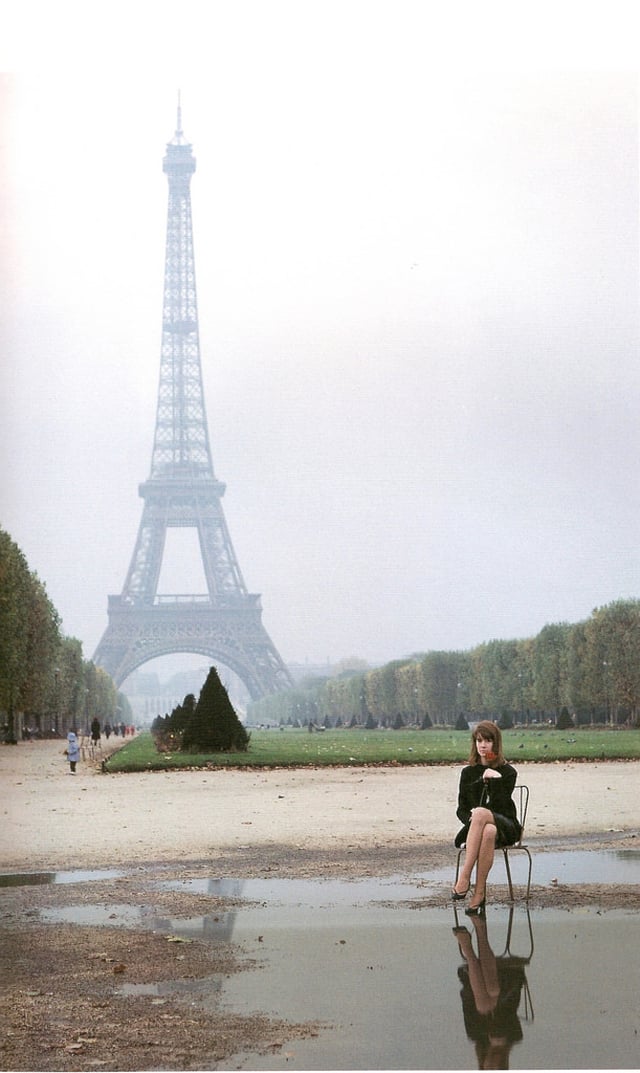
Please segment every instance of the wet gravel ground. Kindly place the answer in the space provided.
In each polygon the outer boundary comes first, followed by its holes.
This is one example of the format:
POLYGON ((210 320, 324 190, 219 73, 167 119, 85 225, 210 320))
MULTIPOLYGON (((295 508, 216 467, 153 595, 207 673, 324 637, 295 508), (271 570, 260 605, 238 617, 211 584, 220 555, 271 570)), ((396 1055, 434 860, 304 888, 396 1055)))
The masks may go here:
MULTIPOLYGON (((141 1070, 233 1068, 234 1054, 281 1055, 284 1066, 296 1040, 315 1037, 332 1027, 322 1021, 284 1021, 259 1011, 236 1014, 214 1000, 232 975, 255 970, 259 936, 248 948, 220 929, 213 937, 175 935, 176 923, 199 917, 218 922, 253 904, 250 899, 202 892, 212 877, 234 880, 277 879, 319 880, 340 878, 353 882, 371 877, 402 876, 413 888, 410 899, 393 898, 378 902, 387 909, 422 909, 447 905, 450 882, 424 880, 424 871, 453 867, 450 846, 436 845, 416 851, 402 846, 339 854, 274 847, 271 853, 234 852, 211 860, 129 866, 107 879, 6 885, 0 892, 0 965, 3 983, 0 998, 0 1014, 4 1028, 0 1049, 2 1068, 14 1070, 141 1070), (207 992, 206 1005, 197 1001, 197 980, 207 992)), ((549 884, 531 886, 530 910, 595 906, 600 910, 640 908, 640 887, 635 884, 549 884)), ((638 840, 628 836, 540 844, 533 853, 635 848, 638 840)), ((507 904, 508 889, 498 882, 491 887, 491 902, 507 904)))

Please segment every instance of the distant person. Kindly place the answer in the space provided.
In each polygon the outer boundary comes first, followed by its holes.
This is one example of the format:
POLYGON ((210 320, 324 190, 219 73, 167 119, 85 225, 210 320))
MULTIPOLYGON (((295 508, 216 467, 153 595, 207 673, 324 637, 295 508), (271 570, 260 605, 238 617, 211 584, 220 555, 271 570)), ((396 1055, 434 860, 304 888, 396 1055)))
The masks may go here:
POLYGON ((67 735, 67 746, 65 751, 70 767, 70 774, 76 775, 76 765, 80 758, 80 749, 76 731, 74 727, 67 735))
POLYGON ((455 839, 455 846, 466 846, 464 860, 451 895, 454 901, 464 900, 470 889, 472 870, 476 868, 474 891, 469 906, 464 912, 468 915, 477 915, 485 912, 487 878, 493 864, 495 848, 514 844, 521 838, 521 830, 512 796, 518 772, 504 759, 501 732, 497 725, 489 721, 481 721, 474 727, 469 763, 461 772, 459 787, 457 815, 463 824, 455 839))
POLYGON ((91 739, 93 744, 95 745, 99 744, 101 736, 101 725, 97 717, 92 720, 91 726, 91 739))
POLYGON ((112 732, 112 728, 110 723, 108 720, 105 724, 104 731, 107 740, 109 739, 112 732))

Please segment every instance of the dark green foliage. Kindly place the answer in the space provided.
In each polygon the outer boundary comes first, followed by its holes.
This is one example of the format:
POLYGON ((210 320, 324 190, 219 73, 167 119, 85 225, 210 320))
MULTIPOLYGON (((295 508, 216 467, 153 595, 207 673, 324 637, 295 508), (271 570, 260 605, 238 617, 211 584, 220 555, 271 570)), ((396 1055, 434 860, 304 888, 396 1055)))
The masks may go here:
POLYGON ((215 667, 211 667, 197 703, 186 724, 182 738, 181 750, 192 752, 243 752, 247 750, 250 736, 236 714, 215 667))
POLYGON ((566 730, 574 727, 573 721, 567 707, 563 706, 557 721, 556 727, 560 730, 566 730))
POLYGON ((460 713, 456 721, 455 725, 455 729, 458 730, 469 731, 469 726, 467 720, 464 713, 460 713))
POLYGON ((24 555, 6 531, 0 529, 0 711, 6 713, 6 740, 15 743, 25 730, 30 736, 66 735, 67 730, 74 725, 87 730, 92 716, 103 722, 113 718, 117 707, 117 690, 106 672, 83 659, 81 642, 61 634, 60 616, 48 597, 45 586, 29 567, 24 555))
POLYGON ((508 711, 503 711, 498 721, 498 726, 500 730, 507 730, 513 728, 513 719, 511 715, 508 711))
POLYGON ((394 719, 393 729, 403 729, 405 724, 402 716, 399 712, 394 719))
POLYGON ((372 714, 369 714, 366 721, 366 729, 376 729, 378 726, 378 722, 372 714))
POLYGON ((195 711, 196 705, 196 700, 193 694, 186 695, 182 704, 175 707, 170 714, 163 717, 159 716, 153 721, 151 728, 158 750, 162 752, 181 748, 184 732, 195 711))
POLYGON ((589 620, 574 625, 548 624, 533 638, 486 641, 465 652, 432 652, 372 669, 364 669, 347 678, 340 675, 325 679, 309 679, 294 691, 283 691, 250 703, 250 722, 277 721, 291 709, 303 711, 312 703, 314 722, 340 711, 345 722, 355 715, 362 725, 371 713, 376 725, 389 726, 398 710, 412 720, 428 709, 434 725, 451 723, 462 709, 472 721, 495 717, 495 713, 508 712, 517 724, 555 722, 564 705, 574 716, 576 725, 605 723, 611 726, 637 725, 640 720, 640 600, 621 600, 594 610, 589 620))
POLYGON ((194 694, 187 694, 184 699, 182 705, 177 706, 172 712, 169 718, 171 729, 176 733, 183 733, 194 713, 197 703, 194 694))
POLYGON ((426 712, 423 718, 421 725, 421 729, 423 730, 427 729, 432 728, 432 722, 428 712, 426 712))

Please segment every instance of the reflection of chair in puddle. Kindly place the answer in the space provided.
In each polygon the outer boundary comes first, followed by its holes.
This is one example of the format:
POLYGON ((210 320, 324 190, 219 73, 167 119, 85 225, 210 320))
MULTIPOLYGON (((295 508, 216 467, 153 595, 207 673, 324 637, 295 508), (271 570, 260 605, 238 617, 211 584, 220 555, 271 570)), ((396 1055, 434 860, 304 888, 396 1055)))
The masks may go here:
POLYGON ((528 941, 528 953, 524 956, 515 955, 511 949, 513 938, 514 907, 510 907, 505 948, 501 955, 496 956, 489 942, 486 916, 471 917, 474 935, 464 926, 459 926, 457 911, 455 915, 456 927, 452 929, 465 963, 458 968, 458 975, 462 985, 461 996, 466 1034, 475 1044, 479 1069, 505 1069, 509 1067, 509 1057, 512 1046, 523 1038, 521 1020, 533 1021, 533 1010, 525 969, 533 954, 533 936, 530 917, 527 909, 528 941))

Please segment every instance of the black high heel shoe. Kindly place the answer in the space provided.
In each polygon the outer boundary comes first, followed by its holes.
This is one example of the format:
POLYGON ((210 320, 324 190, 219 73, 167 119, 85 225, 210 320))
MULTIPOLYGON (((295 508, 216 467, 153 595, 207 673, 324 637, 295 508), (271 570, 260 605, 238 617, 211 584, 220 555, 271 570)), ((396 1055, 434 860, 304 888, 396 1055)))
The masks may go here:
POLYGON ((465 909, 465 915, 470 916, 481 916, 485 915, 486 897, 476 906, 470 906, 465 909))
POLYGON ((452 890, 452 900, 457 901, 464 900, 469 892, 470 888, 470 884, 463 893, 459 893, 455 890, 455 886, 452 890))

